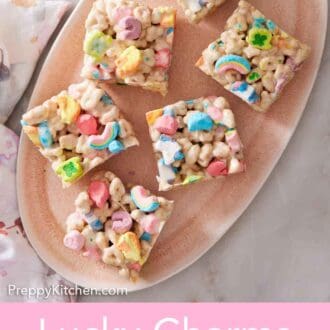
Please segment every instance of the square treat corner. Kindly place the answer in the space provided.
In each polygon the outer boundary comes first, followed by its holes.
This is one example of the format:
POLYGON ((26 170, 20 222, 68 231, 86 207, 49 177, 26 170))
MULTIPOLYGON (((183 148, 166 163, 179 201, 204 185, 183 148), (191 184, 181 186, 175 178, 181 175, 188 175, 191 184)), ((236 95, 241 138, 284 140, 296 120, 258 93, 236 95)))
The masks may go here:
POLYGON ((157 162, 159 190, 164 191, 183 185, 245 171, 245 165, 243 159, 243 147, 236 128, 234 115, 225 98, 213 96, 186 101, 181 101, 147 113, 146 116, 157 162))
POLYGON ((251 106, 256 111, 265 112, 279 97, 287 83, 293 78, 296 72, 309 55, 310 47, 297 40, 279 28, 272 20, 268 19, 259 11, 246 1, 241 0, 233 14, 228 20, 224 31, 217 40, 211 43, 203 52, 201 57, 196 64, 203 72, 210 76, 232 93, 239 97, 251 106))
POLYGON ((102 80, 107 82, 140 87, 166 95, 168 87, 168 73, 171 61, 176 15, 176 9, 169 7, 157 7, 152 9, 134 1, 126 0, 96 0, 86 21, 86 34, 84 42, 84 51, 85 55, 82 76, 89 79, 102 80))
POLYGON ((119 178, 111 172, 102 171, 94 175, 85 190, 79 193, 75 201, 75 212, 68 216, 66 223, 66 234, 63 241, 67 248, 78 251, 87 257, 99 260, 106 264, 117 268, 120 274, 130 278, 133 282, 138 279, 140 270, 147 261, 150 253, 156 242, 166 222, 171 215, 174 203, 162 197, 155 196, 142 186, 137 185, 127 189, 119 178))
POLYGON ((50 160, 53 169, 61 179, 64 187, 68 186, 76 181, 90 170, 104 162, 112 156, 121 152, 128 148, 139 144, 130 123, 124 118, 108 94, 92 81, 86 80, 78 84, 70 85, 68 89, 64 91, 25 113, 22 118, 23 131, 38 148, 43 156, 50 160))
POLYGON ((185 14, 191 23, 198 23, 206 16, 211 13, 224 3, 227 0, 178 0, 178 1, 183 9, 185 14))

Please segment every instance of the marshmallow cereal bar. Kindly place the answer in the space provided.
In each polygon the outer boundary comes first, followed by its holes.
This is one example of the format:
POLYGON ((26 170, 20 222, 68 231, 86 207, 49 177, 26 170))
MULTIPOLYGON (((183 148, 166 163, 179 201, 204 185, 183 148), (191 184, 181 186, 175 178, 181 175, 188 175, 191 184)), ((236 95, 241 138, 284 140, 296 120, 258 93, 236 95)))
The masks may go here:
POLYGON ((185 14, 192 23, 197 23, 201 20, 207 15, 214 11, 216 8, 223 4, 226 0, 178 0, 183 9, 185 14))
POLYGON ((168 83, 168 72, 171 60, 176 13, 175 8, 165 7, 149 8, 134 1, 126 0, 96 0, 86 22, 86 34, 84 42, 84 50, 85 56, 82 76, 89 79, 102 80, 107 82, 141 87, 148 90, 159 92, 164 95, 167 93, 168 83))
POLYGON ((46 101, 41 105, 34 108, 24 114, 21 122, 25 133, 39 149, 42 155, 49 159, 55 172, 61 179, 64 187, 69 185, 79 179, 88 171, 104 162, 112 156, 121 152, 128 148, 139 144, 137 139, 129 122, 125 120, 117 107, 107 93, 92 81, 85 80, 81 83, 71 85, 68 89, 46 101))
POLYGON ((126 189, 121 180, 110 172, 98 172, 91 180, 88 187, 77 196, 75 203, 76 211, 68 216, 66 223, 66 234, 63 241, 65 246, 70 249, 81 252, 84 256, 100 260, 106 264, 117 268, 120 274, 128 277, 134 281, 138 278, 138 274, 148 258, 166 221, 170 217, 173 207, 173 202, 153 195, 141 185, 134 186, 130 189, 126 189))
POLYGON ((146 114, 149 130, 157 160, 159 189, 161 191, 169 190, 175 187, 244 171, 245 167, 243 160, 242 144, 236 128, 234 115, 225 98, 216 96, 186 101, 181 101, 157 110, 151 111, 146 114))
POLYGON ((203 52, 201 57, 196 64, 202 71, 217 81, 228 90, 239 97, 251 106, 256 111, 265 112, 279 97, 287 83, 294 77, 295 73, 309 56, 310 48, 289 35, 278 27, 272 20, 268 19, 259 11, 246 1, 242 0, 233 14, 228 20, 224 31, 217 40, 211 43, 203 52))

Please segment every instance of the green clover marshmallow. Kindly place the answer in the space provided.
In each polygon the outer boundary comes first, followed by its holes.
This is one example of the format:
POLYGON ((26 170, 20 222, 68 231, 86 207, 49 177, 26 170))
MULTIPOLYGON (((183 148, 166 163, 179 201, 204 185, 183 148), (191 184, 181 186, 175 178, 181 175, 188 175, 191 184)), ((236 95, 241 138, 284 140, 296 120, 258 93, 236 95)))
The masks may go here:
POLYGON ((72 182, 79 178, 83 173, 83 168, 81 163, 81 159, 78 157, 73 157, 63 162, 57 167, 56 172, 57 174, 61 176, 64 182, 72 182))
POLYGON ((272 48, 271 39, 272 41, 272 34, 269 30, 262 28, 251 28, 248 33, 247 42, 254 47, 263 50, 268 50, 272 48))
POLYGON ((95 61, 101 61, 106 52, 109 48, 112 42, 112 40, 111 36, 108 36, 102 32, 98 30, 94 30, 90 32, 89 32, 86 37, 84 41, 84 47, 83 45, 84 52, 94 58, 95 61))

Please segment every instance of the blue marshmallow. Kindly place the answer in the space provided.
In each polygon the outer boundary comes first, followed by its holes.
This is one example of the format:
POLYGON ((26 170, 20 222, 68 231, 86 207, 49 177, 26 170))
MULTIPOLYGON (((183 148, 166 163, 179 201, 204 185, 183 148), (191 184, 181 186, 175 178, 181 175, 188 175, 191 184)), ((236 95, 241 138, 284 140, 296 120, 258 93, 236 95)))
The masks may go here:
POLYGON ((175 161, 176 161, 184 159, 184 154, 180 151, 179 151, 175 153, 174 157, 175 161))
POLYGON ((203 112, 196 112, 189 116, 188 123, 188 129, 190 132, 199 131, 211 131, 214 125, 212 120, 210 116, 207 114, 203 112))
POLYGON ((146 232, 145 232, 141 235, 140 239, 146 241, 150 242, 152 237, 151 238, 151 234, 146 232))
POLYGON ((53 142, 53 138, 49 129, 48 122, 46 121, 42 122, 38 125, 38 127, 39 139, 41 144, 44 148, 48 148, 52 146, 53 142))
POLYGON ((112 105, 113 103, 112 99, 106 94, 104 94, 101 99, 102 102, 107 105, 112 105))
POLYGON ((93 230, 94 231, 99 231, 103 229, 103 223, 98 219, 95 220, 90 223, 89 224, 93 230))
POLYGON ((125 150, 125 148, 123 144, 119 141, 117 140, 115 140, 111 142, 110 143, 108 147, 109 151, 114 154, 117 154, 124 150, 125 150))

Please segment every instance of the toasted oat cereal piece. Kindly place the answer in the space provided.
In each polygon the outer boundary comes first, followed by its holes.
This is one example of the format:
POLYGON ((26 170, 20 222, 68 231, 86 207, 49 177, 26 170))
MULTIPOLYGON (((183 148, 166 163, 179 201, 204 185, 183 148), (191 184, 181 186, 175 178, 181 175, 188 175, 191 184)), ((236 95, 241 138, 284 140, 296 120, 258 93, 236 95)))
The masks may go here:
POLYGON ((101 260, 106 264, 117 268, 120 274, 127 276, 135 282, 142 267, 147 261, 150 253, 165 223, 171 215, 173 207, 173 202, 153 195, 142 186, 135 186, 127 190, 120 179, 110 172, 103 171, 96 174, 91 180, 87 188, 77 196, 75 203, 76 208, 75 212, 68 216, 66 234, 63 241, 65 246, 73 250, 80 251, 85 256, 101 260))
POLYGON ((148 112, 146 116, 157 162, 159 190, 164 191, 169 190, 175 187, 244 171, 245 167, 243 159, 242 144, 236 128, 234 115, 225 98, 213 96, 186 101, 181 101, 163 108, 148 112))
POLYGON ((46 101, 41 105, 30 110, 23 115, 22 122, 23 130, 34 144, 38 147, 42 155, 49 159, 55 172, 61 178, 64 188, 76 181, 93 168, 101 164, 114 155, 128 148, 139 144, 130 123, 126 121, 107 93, 102 89, 97 87, 95 82, 86 80, 81 83, 70 85, 68 89, 46 101))
POLYGON ((228 20, 224 31, 217 40, 211 43, 203 52, 201 57, 196 64, 201 70, 246 102, 256 111, 265 112, 279 97, 286 84, 294 77, 295 73, 310 54, 310 47, 298 41, 279 28, 273 21, 268 19, 259 11, 246 1, 242 0, 233 14, 228 20))
POLYGON ((102 80, 107 82, 141 87, 148 90, 159 92, 164 95, 167 93, 168 83, 168 72, 171 62, 176 12, 174 8, 166 7, 157 7, 152 9, 131 0, 96 0, 86 22, 86 34, 84 42, 84 51, 85 55, 82 76, 89 79, 102 80))
POLYGON ((227 0, 178 0, 183 9, 185 14, 192 23, 197 23, 201 21, 204 17, 211 13, 226 1, 227 0))

